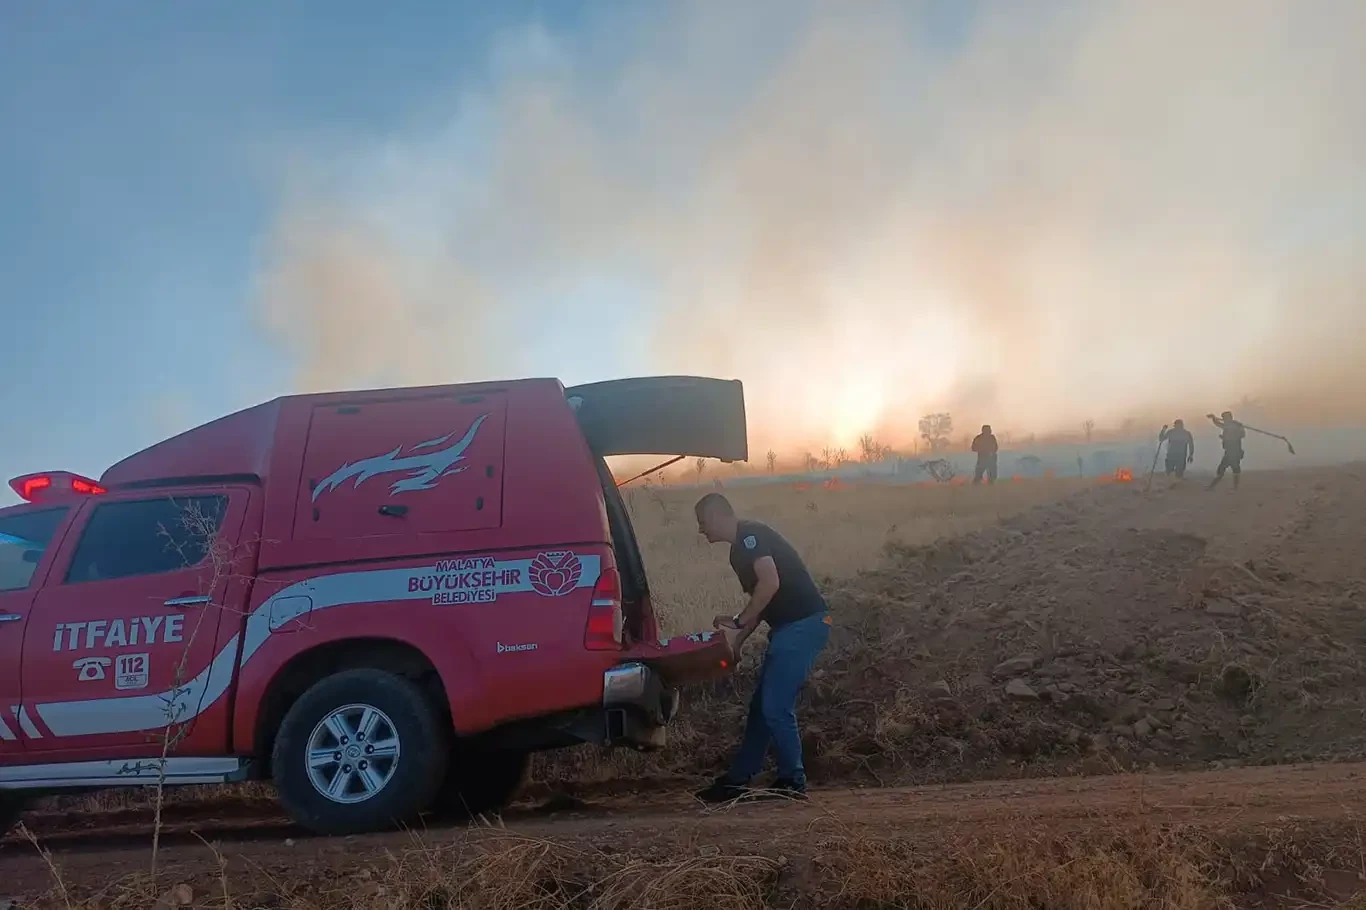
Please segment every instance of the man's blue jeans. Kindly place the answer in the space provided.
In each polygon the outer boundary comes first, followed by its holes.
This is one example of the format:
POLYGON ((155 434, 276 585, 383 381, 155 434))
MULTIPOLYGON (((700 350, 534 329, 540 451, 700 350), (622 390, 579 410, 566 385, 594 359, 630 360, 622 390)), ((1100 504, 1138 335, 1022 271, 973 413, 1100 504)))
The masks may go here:
POLYGON ((797 697, 818 655, 828 643, 830 633, 829 612, 822 612, 772 630, 755 690, 751 700, 743 741, 724 780, 730 784, 744 785, 762 769, 770 742, 774 745, 777 758, 779 779, 786 783, 805 785, 801 743, 795 711, 797 697))

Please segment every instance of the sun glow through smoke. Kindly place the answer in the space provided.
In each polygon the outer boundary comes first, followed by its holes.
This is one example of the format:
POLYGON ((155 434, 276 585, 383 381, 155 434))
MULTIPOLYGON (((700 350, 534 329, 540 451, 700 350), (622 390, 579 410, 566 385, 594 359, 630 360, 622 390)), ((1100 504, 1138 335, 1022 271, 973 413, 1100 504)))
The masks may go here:
POLYGON ((753 453, 854 445, 864 432, 905 447, 926 411, 952 411, 957 438, 981 422, 1022 433, 1078 432, 1085 418, 1113 428, 1127 419, 1198 415, 1252 395, 1297 406, 1296 417, 1361 418, 1366 328, 1366 188, 1359 176, 1366 153, 1366 4, 1349 0, 1214 0, 1185 6, 1128 0, 1027 4, 984 1, 952 54, 933 44, 911 3, 682 3, 607 54, 537 30, 498 49, 498 79, 407 134, 340 150, 328 141, 287 184, 260 285, 267 325, 294 348, 306 388, 341 387, 363 382, 445 382, 529 373, 579 381, 640 372, 736 376, 746 383, 753 453), (596 325, 621 325, 620 311, 575 299, 575 313, 546 318, 544 302, 619 276, 641 277, 629 334, 604 342, 596 325), (595 375, 582 375, 582 350, 592 350, 595 375))

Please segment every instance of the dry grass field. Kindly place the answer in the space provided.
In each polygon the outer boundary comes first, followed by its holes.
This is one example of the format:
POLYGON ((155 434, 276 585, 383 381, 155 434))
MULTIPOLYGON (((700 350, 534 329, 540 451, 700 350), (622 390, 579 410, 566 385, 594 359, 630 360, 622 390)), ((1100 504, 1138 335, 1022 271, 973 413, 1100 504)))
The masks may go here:
MULTIPOLYGON (((787 483, 743 486, 722 490, 742 516, 769 523, 794 544, 819 582, 827 584, 880 566, 890 546, 926 545, 944 537, 955 537, 982 528, 1034 506, 1095 485, 1095 481, 1042 479, 977 486, 864 484, 827 489, 818 485, 807 490, 787 483)), ((709 545, 698 533, 693 511, 695 500, 709 490, 681 487, 649 487, 632 485, 623 489, 645 559, 655 608, 667 635, 708 629, 713 616, 742 607, 744 600, 722 545, 709 545)))

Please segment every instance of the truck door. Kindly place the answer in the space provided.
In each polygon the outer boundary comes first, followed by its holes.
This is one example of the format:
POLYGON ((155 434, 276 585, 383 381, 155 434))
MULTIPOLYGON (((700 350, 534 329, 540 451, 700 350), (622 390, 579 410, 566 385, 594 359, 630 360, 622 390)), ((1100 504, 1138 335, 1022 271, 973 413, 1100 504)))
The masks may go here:
POLYGON ((51 564, 60 530, 70 515, 70 507, 35 507, 8 510, 0 519, 0 756, 23 751, 32 727, 31 719, 22 713, 20 668, 23 638, 36 593, 51 564))
POLYGON ((104 496, 84 509, 53 563, 51 575, 34 602, 25 636, 22 667, 23 703, 42 738, 28 744, 28 754, 61 752, 64 760, 80 760, 86 751, 104 757, 160 756, 164 738, 172 738, 177 755, 226 754, 228 739, 227 694, 235 667, 235 639, 250 581, 237 566, 240 536, 251 493, 250 489, 214 487, 177 490, 173 493, 125 492, 104 496))

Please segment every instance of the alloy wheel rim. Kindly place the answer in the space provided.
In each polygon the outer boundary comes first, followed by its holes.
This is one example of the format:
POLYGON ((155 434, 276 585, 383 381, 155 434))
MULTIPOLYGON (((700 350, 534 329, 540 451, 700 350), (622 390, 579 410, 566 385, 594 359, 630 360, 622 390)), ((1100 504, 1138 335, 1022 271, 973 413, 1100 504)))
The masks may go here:
POLYGON ((390 783, 398 767, 401 747, 397 729, 386 713, 372 706, 357 703, 343 706, 331 711, 316 725, 309 738, 305 761, 310 781, 319 794, 330 801, 341 804, 355 804, 371 799, 390 783))

